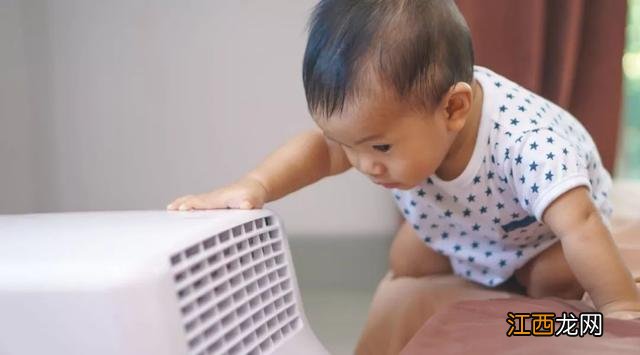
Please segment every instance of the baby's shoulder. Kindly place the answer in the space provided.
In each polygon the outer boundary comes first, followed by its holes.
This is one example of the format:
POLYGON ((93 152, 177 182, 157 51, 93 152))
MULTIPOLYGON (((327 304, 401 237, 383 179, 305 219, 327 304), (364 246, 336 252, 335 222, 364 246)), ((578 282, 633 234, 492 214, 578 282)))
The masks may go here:
POLYGON ((524 87, 508 78, 483 67, 475 66, 474 77, 480 84, 483 90, 483 115, 488 115, 504 128, 509 128, 514 131, 538 128, 549 124, 555 117, 568 113, 553 102, 524 87))
POLYGON ((489 140, 493 149, 502 146, 509 146, 516 147, 526 144, 533 144, 528 140, 540 138, 551 145, 556 141, 566 141, 574 145, 581 146, 585 149, 593 149, 590 138, 587 131, 577 119, 567 111, 548 100, 521 87, 518 92, 507 92, 502 95, 493 91, 493 100, 488 100, 494 107, 492 111, 489 107, 487 117, 482 118, 487 119, 490 127, 489 140))

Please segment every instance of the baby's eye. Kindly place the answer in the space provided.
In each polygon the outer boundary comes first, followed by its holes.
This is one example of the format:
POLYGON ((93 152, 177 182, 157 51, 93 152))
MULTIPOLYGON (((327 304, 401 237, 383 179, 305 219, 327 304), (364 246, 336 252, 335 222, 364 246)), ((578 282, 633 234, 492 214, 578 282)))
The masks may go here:
POLYGON ((373 148, 381 152, 387 152, 391 149, 391 145, 387 144, 384 144, 380 145, 374 145, 373 148))

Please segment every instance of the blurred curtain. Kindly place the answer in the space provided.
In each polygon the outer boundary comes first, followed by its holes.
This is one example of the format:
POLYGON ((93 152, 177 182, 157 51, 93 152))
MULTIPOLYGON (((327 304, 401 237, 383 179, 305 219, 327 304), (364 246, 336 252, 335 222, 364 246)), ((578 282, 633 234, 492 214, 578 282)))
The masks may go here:
POLYGON ((477 64, 488 67, 565 108, 578 118, 592 135, 599 149, 604 164, 608 170, 612 171, 615 159, 621 115, 622 85, 622 59, 626 18, 626 0, 455 0, 467 20, 472 33, 477 64))

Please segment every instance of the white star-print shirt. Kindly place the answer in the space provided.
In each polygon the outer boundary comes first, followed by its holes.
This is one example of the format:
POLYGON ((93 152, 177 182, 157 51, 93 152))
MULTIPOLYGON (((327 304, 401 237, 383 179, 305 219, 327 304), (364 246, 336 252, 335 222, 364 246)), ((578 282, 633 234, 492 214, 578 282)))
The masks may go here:
POLYGON ((487 286, 496 286, 507 280, 529 260, 558 241, 551 230, 541 220, 545 208, 563 193, 578 186, 588 186, 593 201, 607 222, 612 211, 607 197, 611 187, 611 178, 603 166, 594 142, 582 125, 570 114, 556 105, 488 69, 475 66, 474 77, 482 87, 484 95, 480 127, 471 159, 461 175, 451 181, 444 181, 433 175, 411 190, 393 190, 396 201, 405 218, 428 246, 449 258, 455 274, 487 286))

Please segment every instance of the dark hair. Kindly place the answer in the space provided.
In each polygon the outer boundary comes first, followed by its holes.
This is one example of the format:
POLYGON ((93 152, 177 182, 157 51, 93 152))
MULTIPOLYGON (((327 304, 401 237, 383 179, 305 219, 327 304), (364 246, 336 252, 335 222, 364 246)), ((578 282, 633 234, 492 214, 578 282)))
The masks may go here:
POLYGON ((454 83, 462 81, 471 83, 473 78, 473 51, 469 29, 453 0, 321 0, 314 9, 309 25, 309 36, 303 62, 303 82, 310 112, 327 118, 336 113, 342 112, 346 104, 360 97, 373 86, 389 88, 401 99, 412 99, 428 109, 438 102, 454 83))

